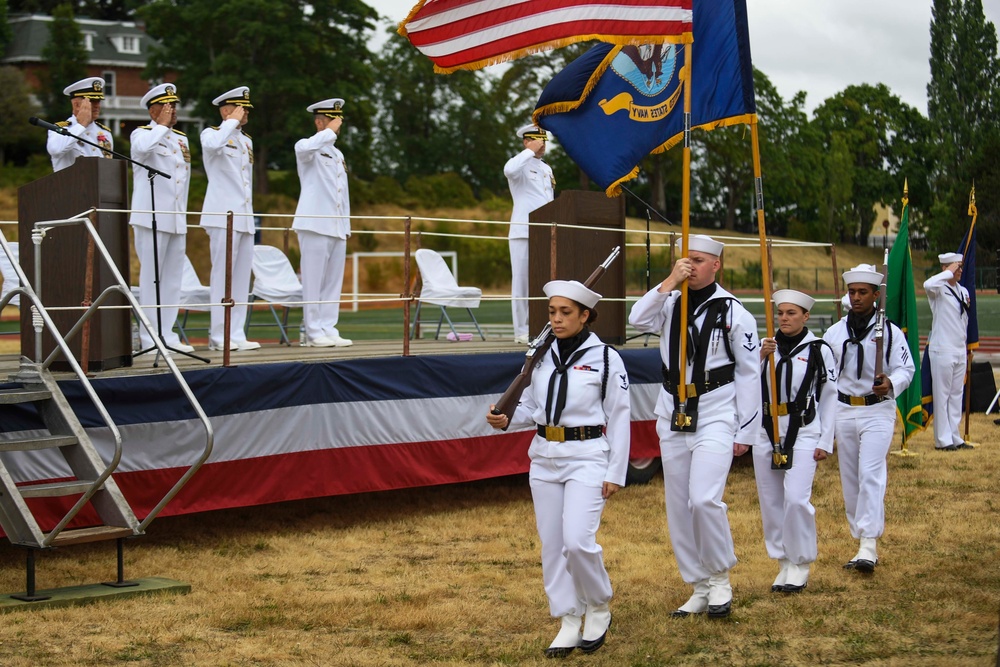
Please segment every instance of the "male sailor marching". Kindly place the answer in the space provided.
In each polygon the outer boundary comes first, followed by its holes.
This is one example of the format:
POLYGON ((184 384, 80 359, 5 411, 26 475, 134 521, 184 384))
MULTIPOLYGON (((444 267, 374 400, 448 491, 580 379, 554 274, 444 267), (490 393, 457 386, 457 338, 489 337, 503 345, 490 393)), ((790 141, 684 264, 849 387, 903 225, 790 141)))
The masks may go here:
POLYGON ((733 456, 744 454, 756 439, 761 424, 759 343, 755 319, 735 297, 714 282, 724 244, 703 235, 690 236, 688 257, 679 259, 668 277, 639 300, 631 310, 629 322, 641 332, 660 334, 660 350, 665 379, 655 410, 665 481, 665 500, 671 541, 682 579, 694 587, 694 594, 672 615, 680 617, 707 612, 710 618, 723 618, 731 614, 732 592, 728 572, 737 562, 723 495, 733 456), (683 409, 690 422, 678 427, 676 416, 680 407, 678 398, 681 283, 688 281, 688 336, 685 381, 687 399, 683 409))

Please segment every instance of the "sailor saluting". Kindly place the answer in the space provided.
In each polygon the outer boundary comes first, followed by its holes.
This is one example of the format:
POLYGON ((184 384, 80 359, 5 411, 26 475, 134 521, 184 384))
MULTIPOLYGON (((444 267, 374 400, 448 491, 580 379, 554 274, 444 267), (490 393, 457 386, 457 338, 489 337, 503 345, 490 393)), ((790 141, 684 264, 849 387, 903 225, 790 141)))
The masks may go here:
POLYGON ((774 592, 798 592, 806 586, 811 564, 817 557, 817 537, 815 511, 810 500, 817 463, 832 453, 837 400, 835 360, 832 349, 806 327, 815 299, 799 291, 784 289, 775 292, 772 300, 776 307, 778 326, 775 337, 762 339, 761 361, 775 353, 775 385, 778 390, 772 394, 769 373, 762 372, 763 413, 762 428, 753 449, 754 465, 767 554, 780 563, 780 570, 772 586, 774 592), (778 414, 780 444, 791 459, 788 468, 776 469, 771 465, 774 440, 772 415, 778 414), (771 395, 777 395, 778 406, 770 405, 771 395))
POLYGON ((668 277, 634 304, 628 321, 639 331, 660 334, 660 351, 665 378, 655 409, 664 472, 666 508, 671 541, 682 579, 694 587, 693 596, 673 614, 678 617, 707 612, 709 617, 720 618, 730 615, 732 598, 729 571, 737 562, 723 494, 733 456, 745 453, 758 437, 760 426, 760 353, 755 319, 734 296, 715 283, 724 244, 703 235, 692 235, 689 240, 689 257, 678 259, 668 277), (685 405, 679 400, 680 285, 688 281, 688 313, 685 370, 685 405), (678 424, 678 416, 684 416, 684 424, 678 424))

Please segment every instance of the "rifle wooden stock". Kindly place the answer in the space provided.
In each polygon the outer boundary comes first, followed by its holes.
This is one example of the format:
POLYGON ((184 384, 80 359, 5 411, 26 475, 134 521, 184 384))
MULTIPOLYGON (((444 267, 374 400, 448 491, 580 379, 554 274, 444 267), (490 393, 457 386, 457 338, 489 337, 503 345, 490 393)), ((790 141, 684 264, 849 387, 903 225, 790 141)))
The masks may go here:
MULTIPOLYGON (((532 374, 538 360, 543 358, 557 337, 551 332, 551 326, 547 325, 542 331, 532 342, 526 354, 524 365, 507 389, 497 401, 492 412, 496 415, 503 414, 507 416, 509 425, 524 390, 530 383, 532 374)), ((593 272, 583 284, 588 288, 592 288, 606 272, 609 266, 620 253, 620 247, 616 246, 609 255, 593 272)))

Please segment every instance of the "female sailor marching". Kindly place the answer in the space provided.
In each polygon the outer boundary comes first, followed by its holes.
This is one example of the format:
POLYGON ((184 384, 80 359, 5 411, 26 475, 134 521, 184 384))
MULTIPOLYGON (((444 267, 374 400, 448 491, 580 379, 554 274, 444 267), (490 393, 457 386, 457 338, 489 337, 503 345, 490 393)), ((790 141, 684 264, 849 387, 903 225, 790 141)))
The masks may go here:
POLYGON ((768 355, 774 353, 778 404, 776 411, 771 403, 770 374, 765 367, 762 373, 763 417, 760 437, 753 447, 754 469, 757 484, 766 548, 769 556, 780 562, 780 570, 772 586, 773 592, 798 592, 806 586, 811 564, 817 557, 817 534, 814 508, 810 501, 817 463, 832 453, 837 401, 836 372, 833 350, 805 327, 815 300, 802 292, 787 289, 776 291, 773 296, 779 328, 773 339, 762 339, 761 358, 766 363, 768 355), (778 462, 773 459, 773 417, 775 410, 779 416, 778 422, 782 451, 789 459, 778 462))
MULTIPOLYGON (((551 615, 561 619, 561 629, 545 653, 549 657, 565 657, 578 645, 586 654, 601 648, 612 619, 609 604, 613 590, 596 537, 605 501, 625 483, 630 443, 630 405, 627 373, 619 354, 587 329, 598 315, 594 308, 601 296, 575 280, 548 282, 542 289, 549 298, 549 318, 556 340, 549 353, 540 359, 511 421, 514 426, 530 424, 538 427, 528 452, 531 462, 529 477, 541 547, 543 578, 551 615)), ((495 428, 507 428, 507 416, 488 414, 486 420, 495 428)))

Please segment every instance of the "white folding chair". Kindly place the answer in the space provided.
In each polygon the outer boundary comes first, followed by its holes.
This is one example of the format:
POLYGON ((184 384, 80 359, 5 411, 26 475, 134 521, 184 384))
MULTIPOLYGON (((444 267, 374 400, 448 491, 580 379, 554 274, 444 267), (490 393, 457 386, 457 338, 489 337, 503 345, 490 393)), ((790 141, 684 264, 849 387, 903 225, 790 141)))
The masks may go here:
MULTIPOLYGON (((0 275, 2 275, 3 281, 2 288, 0 288, 0 299, 6 297, 8 293, 19 287, 19 278, 11 262, 6 253, 0 251, 0 275)), ((19 246, 18 242, 7 243, 11 249, 14 263, 19 261, 19 246)), ((8 304, 19 308, 19 295, 15 295, 8 304)))
MULTIPOLYGON (((281 342, 287 345, 291 344, 287 335, 288 318, 291 307, 302 307, 302 286, 288 259, 280 249, 266 245, 255 245, 252 265, 253 285, 251 292, 251 306, 248 310, 245 329, 249 331, 253 309, 252 302, 258 300, 267 301, 281 335, 281 342), (279 318, 275 308, 275 304, 284 308, 283 318, 279 318)), ((252 326, 271 326, 258 324, 252 326)))
POLYGON ((183 320, 178 320, 175 325, 181 338, 185 344, 190 344, 186 333, 189 311, 205 312, 209 310, 208 304, 211 303, 210 287, 202 284, 189 258, 185 254, 182 275, 181 292, 179 302, 184 312, 183 320))
POLYGON ((410 337, 414 336, 418 325, 421 306, 425 303, 440 306, 441 315, 438 321, 435 339, 439 338, 442 322, 447 320, 453 334, 459 336, 447 311, 447 307, 465 308, 481 338, 485 341, 485 338, 472 311, 479 306, 482 293, 481 288, 460 286, 442 256, 433 250, 421 248, 416 251, 415 257, 421 280, 421 286, 410 337))

